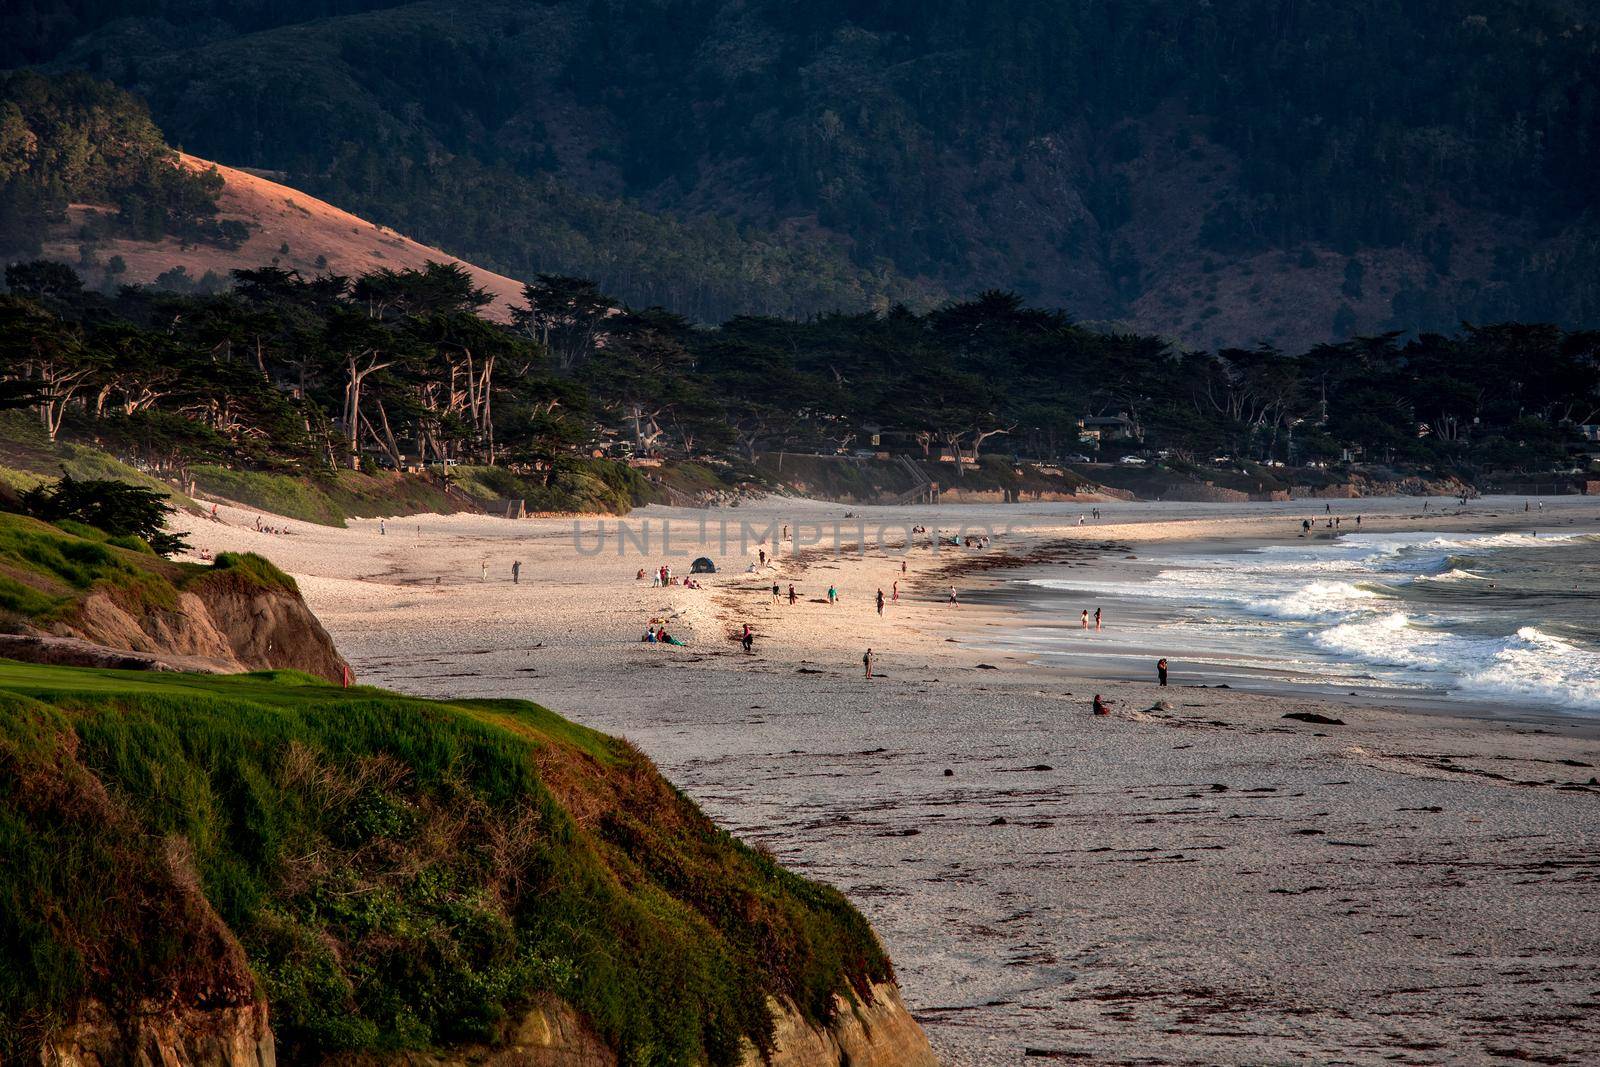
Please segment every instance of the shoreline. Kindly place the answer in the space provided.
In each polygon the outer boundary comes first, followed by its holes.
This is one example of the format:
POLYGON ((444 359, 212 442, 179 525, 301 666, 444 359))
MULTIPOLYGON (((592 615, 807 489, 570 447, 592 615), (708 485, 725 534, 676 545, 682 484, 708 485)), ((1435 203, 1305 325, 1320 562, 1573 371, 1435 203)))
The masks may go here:
MULTIPOLYGON (((1405 687, 1370 676, 1341 680, 1318 676, 1310 665, 1295 670, 1276 664, 1268 654, 1246 659, 1242 653, 1140 648, 1127 644, 1083 651, 1067 648, 1068 635, 1080 633, 1078 625, 1065 615, 1055 622, 1033 601, 1039 596, 1017 586, 1034 578, 1058 578, 1043 568, 986 588, 972 602, 995 612, 995 622, 1039 636, 1006 643, 975 629, 961 639, 963 646, 982 654, 1021 654, 1027 669, 1073 679, 1137 684, 1151 678, 1154 660, 1163 656, 1174 660, 1171 689, 1221 689, 1292 700, 1316 700, 1347 707, 1384 707, 1400 711, 1481 721, 1531 724, 1574 731, 1574 736, 1600 737, 1600 711, 1543 703, 1510 707, 1489 694, 1405 687), (1061 631, 1059 642, 1041 635, 1049 631, 1061 631)), ((1131 610, 1117 612, 1115 625, 1122 631, 1140 624, 1155 608, 1137 597, 1119 597, 1099 591, 1084 591, 1083 600, 1131 610)), ((1063 599, 1074 590, 1058 589, 1063 599)))
MULTIPOLYGON (((1233 1063, 1289 1060, 1492 1062, 1499 1047, 1573 1063, 1600 1040, 1591 994, 1600 982, 1600 939, 1591 886, 1600 880, 1600 742, 1572 728, 1231 689, 1155 689, 1154 680, 1093 683, 964 646, 961 635, 1008 624, 1004 613, 971 601, 953 609, 939 601, 944 583, 970 589, 1012 570, 992 561, 1050 540, 1083 554, 1097 542, 1139 545, 1280 531, 1299 513, 1278 505, 1220 508, 1122 505, 1108 510, 1134 520, 1076 528, 1076 509, 966 507, 851 510, 938 527, 1012 519, 1013 531, 988 550, 937 557, 922 543, 908 554, 901 599, 878 618, 871 597, 900 576, 900 556, 880 548, 838 559, 820 550, 747 574, 742 557, 723 557, 702 590, 654 589, 633 575, 657 560, 576 553, 569 521, 430 516, 317 530, 274 539, 243 527, 246 513, 224 509, 232 526, 189 520, 197 547, 260 550, 291 572, 363 680, 420 695, 524 696, 635 743, 716 820, 803 874, 838 885, 871 920, 894 958, 906 1000, 947 1065, 1016 1063, 1028 1049, 1098 1062, 1233 1063), (652 616, 689 641, 685 649, 641 644, 637 635, 652 616), (1110 718, 1088 716, 1091 684, 1118 703, 1110 718), (865 684, 858 657, 870 642, 884 677, 865 684), (771 582, 796 582, 800 604, 771 603, 771 582), (759 635, 751 657, 731 639, 747 619, 759 635), (1293 713, 1328 714, 1344 727, 1282 719, 1293 713), (844 593, 838 606, 814 602, 831 581, 844 593), (521 585, 507 576, 511 559, 523 561, 521 585)), ((712 517, 843 519, 843 507, 776 500, 712 517)), ((1406 504, 1356 501, 1373 525, 1417 523, 1406 504)), ((706 515, 652 507, 630 521, 669 522, 689 535, 706 515)), ((1503 528, 1515 517, 1484 512, 1452 519, 1461 528, 1503 528)), ((1544 517, 1593 523, 1600 501, 1544 517)))

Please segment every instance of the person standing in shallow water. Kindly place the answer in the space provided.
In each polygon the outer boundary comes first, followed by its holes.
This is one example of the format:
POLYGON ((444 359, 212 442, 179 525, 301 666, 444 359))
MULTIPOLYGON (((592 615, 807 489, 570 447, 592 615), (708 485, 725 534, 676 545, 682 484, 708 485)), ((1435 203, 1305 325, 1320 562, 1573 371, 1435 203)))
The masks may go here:
POLYGON ((1088 609, 1083 609, 1081 612, 1081 628, 1087 631, 1089 623, 1089 616, 1088 609))
POLYGON ((1098 632, 1102 629, 1102 612, 1101 608, 1097 607, 1094 613, 1095 630, 1098 632))
POLYGON ((1168 660, 1164 657, 1159 659, 1156 665, 1159 687, 1168 687, 1168 660))

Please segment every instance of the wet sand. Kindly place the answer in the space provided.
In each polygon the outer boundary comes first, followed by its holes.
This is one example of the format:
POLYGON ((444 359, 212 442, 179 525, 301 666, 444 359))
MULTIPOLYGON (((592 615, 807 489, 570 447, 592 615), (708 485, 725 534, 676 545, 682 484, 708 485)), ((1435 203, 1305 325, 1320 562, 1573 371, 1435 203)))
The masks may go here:
MULTIPOLYGON (((986 551, 911 549, 899 601, 877 617, 872 595, 901 575, 897 543, 837 559, 826 541, 752 575, 731 547, 704 590, 654 589, 633 575, 662 561, 633 551, 589 555, 568 521, 428 516, 336 531, 291 524, 293 536, 256 535, 247 513, 223 509, 232 526, 192 521, 197 546, 261 550, 291 571, 364 680, 416 693, 531 697, 593 726, 629 736, 720 822, 807 874, 840 885, 873 921, 894 956, 907 999, 947 1064, 1007 1064, 1053 1058, 1085 1063, 1584 1063, 1600 1045, 1600 728, 1593 719, 1486 708, 1469 715, 1226 690, 1085 679, 972 646, 984 631, 1016 624, 1004 605, 943 604, 950 583, 964 596, 1042 555, 1087 567, 1158 541, 1287 536, 1306 506, 1118 505, 1100 527, 1077 528, 1077 508, 855 509, 857 514, 955 528, 960 522, 1017 522, 986 551), (689 641, 684 649, 641 644, 637 638, 650 617, 689 641), (746 657, 731 638, 745 620, 757 630, 756 655, 746 657), (771 603, 772 580, 798 585, 799 604, 771 603), (1110 718, 1087 714, 1095 690, 1118 702, 1110 718), (883 677, 865 682, 859 656, 871 644, 883 677), (1327 715, 1344 726, 1285 719, 1284 714, 1327 715), (510 560, 523 560, 521 585, 509 582, 510 560), (831 581, 843 596, 833 607, 822 596, 831 581)), ((1418 501, 1359 502, 1369 528, 1501 529, 1520 518, 1507 503, 1478 502, 1467 517, 1421 516, 1418 501)), ((722 516, 753 523, 842 518, 845 508, 783 501, 722 516)), ((701 513, 650 508, 628 520, 633 528, 665 518, 685 535, 674 568, 685 573, 701 513)), ((1594 502, 1551 503, 1542 523, 1596 522, 1594 502)))

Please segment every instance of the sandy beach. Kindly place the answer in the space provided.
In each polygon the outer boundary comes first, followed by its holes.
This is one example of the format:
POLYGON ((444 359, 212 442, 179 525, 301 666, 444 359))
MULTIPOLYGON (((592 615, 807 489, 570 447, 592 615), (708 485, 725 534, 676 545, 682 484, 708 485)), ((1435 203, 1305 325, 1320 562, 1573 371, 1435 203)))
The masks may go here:
MULTIPOLYGON (((257 550, 290 572, 363 681, 421 695, 522 696, 634 741, 717 820, 803 873, 839 885, 874 923, 895 960, 907 1000, 946 1064, 1010 1064, 1043 1057, 1087 1063, 1584 1063, 1600 1042, 1600 716, 1467 702, 1426 707, 1207 686, 1194 671, 1163 692, 1150 680, 1099 680, 1045 666, 990 639, 1017 623, 1005 604, 966 600, 1021 567, 1102 568, 1158 545, 1291 539, 1322 504, 1109 504, 1103 521, 1078 526, 1081 505, 854 508, 779 499, 717 513, 650 507, 624 519, 425 516, 354 522, 344 531, 276 519, 219 508, 220 522, 182 517, 198 551, 257 550), (637 578, 667 562, 678 577, 703 553, 719 564, 697 590, 637 578), (934 547, 910 526, 992 539, 987 548, 934 547), (686 643, 678 648, 638 640, 652 619, 686 643), (1088 714, 1094 691, 1116 702, 1109 718, 1088 714), (746 621, 757 635, 751 656, 733 639, 746 621), (860 656, 871 646, 880 678, 864 680, 860 656), (1343 726, 1285 718, 1289 713, 1341 719, 1343 726), (874 593, 901 591, 878 616, 874 593)), ((1477 500, 1461 515, 1413 499, 1337 502, 1369 530, 1600 530, 1600 501, 1555 499, 1534 519, 1518 501, 1477 500)))

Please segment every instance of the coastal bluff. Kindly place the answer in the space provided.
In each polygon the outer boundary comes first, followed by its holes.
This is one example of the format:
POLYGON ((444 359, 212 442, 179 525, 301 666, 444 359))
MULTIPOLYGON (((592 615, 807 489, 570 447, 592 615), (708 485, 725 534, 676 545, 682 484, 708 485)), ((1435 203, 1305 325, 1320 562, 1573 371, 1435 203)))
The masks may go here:
MULTIPOLYGON (((56 1067, 274 1067, 281 1063, 584 1067, 655 1061, 725 1067, 931 1067, 938 1061, 900 998, 889 959, 868 923, 835 888, 799 877, 715 825, 634 747, 520 700, 423 700, 364 686, 346 688, 294 669, 223 675, 0 662, 0 921, 0 1060, 56 1067)), ((210 589, 208 614, 225 624, 276 600, 210 589)), ((290 614, 268 612, 264 626, 291 625, 290 614)), ((236 658, 263 652, 229 643, 236 658)))
POLYGON ((0 508, 0 658, 43 664, 229 674, 257 670, 294 670, 331 682, 344 681, 348 667, 325 628, 307 606, 293 578, 253 552, 221 553, 207 564, 166 559, 135 540, 112 538, 84 524, 54 525, 0 508))
POLYGON ((292 585, 265 582, 228 570, 217 570, 176 591, 171 605, 146 610, 104 590, 94 590, 84 597, 70 619, 57 622, 32 640, 19 634, 0 639, 0 655, 28 661, 227 673, 274 669, 298 670, 335 683, 341 680, 346 665, 329 636, 292 585))

